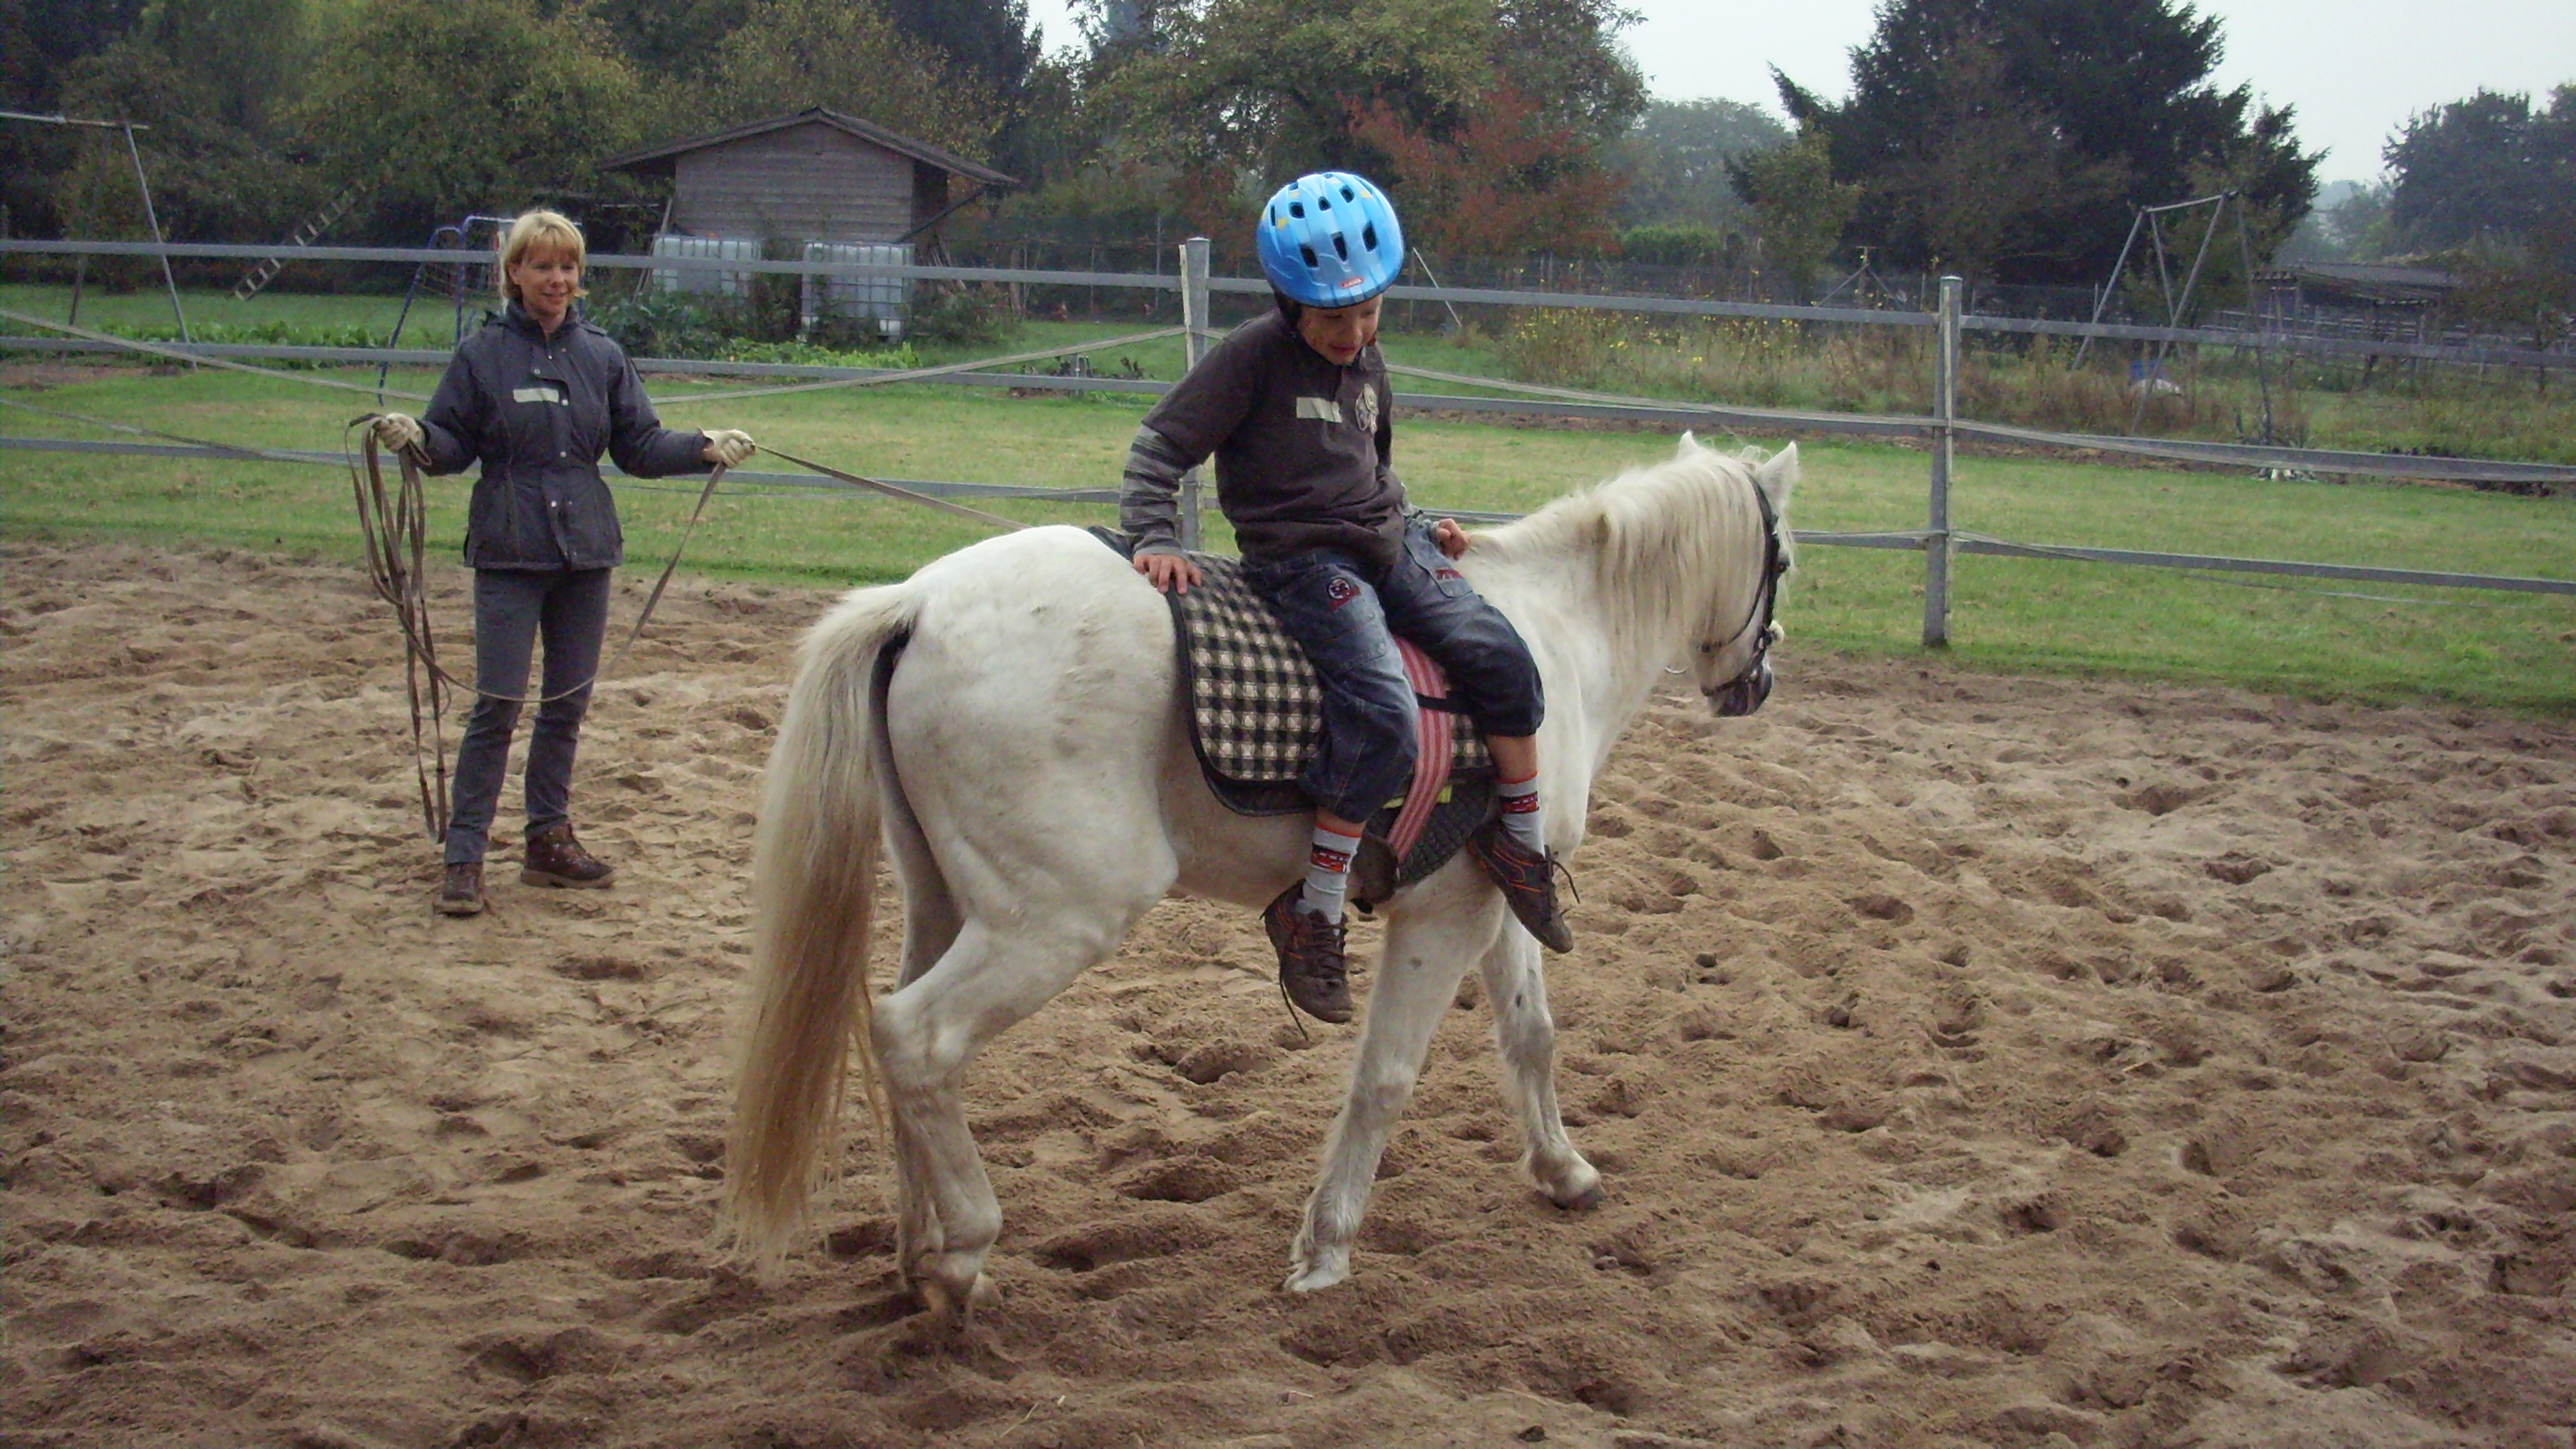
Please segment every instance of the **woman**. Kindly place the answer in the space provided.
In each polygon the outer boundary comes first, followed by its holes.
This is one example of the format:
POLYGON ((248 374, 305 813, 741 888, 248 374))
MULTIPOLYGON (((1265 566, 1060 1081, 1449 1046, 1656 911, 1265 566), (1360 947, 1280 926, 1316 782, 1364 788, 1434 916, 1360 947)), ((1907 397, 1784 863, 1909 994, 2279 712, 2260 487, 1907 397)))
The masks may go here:
POLYGON ((615 872, 578 843, 569 817, 569 784, 579 733, 604 638, 613 571, 622 561, 622 532, 597 460, 606 450, 629 475, 654 477, 740 464, 755 448, 743 431, 679 432, 664 429, 620 345, 578 315, 585 242, 572 221, 548 209, 518 216, 502 244, 498 271, 505 308, 459 346, 425 415, 385 414, 374 427, 381 443, 413 453, 435 475, 482 464, 469 509, 463 561, 475 571, 477 701, 458 752, 437 911, 466 917, 483 911, 482 864, 535 641, 542 636, 545 660, 525 774, 526 838, 522 883, 577 888, 606 888, 615 872))

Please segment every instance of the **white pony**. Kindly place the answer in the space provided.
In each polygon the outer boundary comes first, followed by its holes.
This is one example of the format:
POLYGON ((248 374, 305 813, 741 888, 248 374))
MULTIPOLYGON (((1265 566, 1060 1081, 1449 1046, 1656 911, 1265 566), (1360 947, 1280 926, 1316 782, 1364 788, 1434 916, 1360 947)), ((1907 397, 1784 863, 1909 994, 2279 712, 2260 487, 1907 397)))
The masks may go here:
MULTIPOLYGON (((963 1073, 979 1049, 1110 955, 1149 907, 1176 890, 1259 909, 1303 872, 1308 818, 1235 815, 1208 790, 1188 734, 1167 604, 1124 559, 1079 529, 1047 526, 986 540, 929 564, 902 584, 851 591, 807 636, 767 776, 754 858, 755 954, 726 1168, 724 1213, 738 1241, 768 1260, 783 1253, 833 1152, 850 1057, 892 1137, 899 1269, 937 1313, 961 1318, 989 1293, 983 1267, 1002 1220, 962 1106, 963 1073), (866 958, 881 839, 890 850, 906 904, 903 962, 895 990, 874 996, 866 958)), ((1529 642, 1546 686, 1542 750, 1550 848, 1566 856, 1581 842, 1591 782, 1670 666, 1681 666, 1722 713, 1748 713, 1767 691, 1771 609, 1787 558, 1783 509, 1798 470, 1794 445, 1769 458, 1724 456, 1683 435, 1676 453, 1476 538, 1459 566, 1529 642)), ((1599 1174, 1567 1139, 1552 1086, 1554 1037, 1536 942, 1510 918, 1496 887, 1464 854, 1382 907, 1386 928, 1349 1087, 1291 1253, 1287 1290, 1314 1291, 1342 1281, 1382 1150, 1466 966, 1478 963, 1526 1147, 1523 1168, 1558 1206, 1589 1209, 1602 1199, 1599 1174)))

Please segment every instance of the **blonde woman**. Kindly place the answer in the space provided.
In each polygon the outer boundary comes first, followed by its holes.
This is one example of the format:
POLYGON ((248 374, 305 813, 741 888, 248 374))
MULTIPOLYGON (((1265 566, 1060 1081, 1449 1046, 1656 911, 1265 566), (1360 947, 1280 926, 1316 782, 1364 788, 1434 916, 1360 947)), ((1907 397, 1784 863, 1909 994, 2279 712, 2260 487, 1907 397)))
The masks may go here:
POLYGON ((580 845, 570 820, 570 782, 579 733, 604 640, 613 571, 622 561, 622 532, 598 462, 604 451, 630 476, 665 476, 739 464, 755 450, 743 431, 677 432, 663 428, 620 344, 578 314, 586 247, 578 227, 557 212, 536 209, 516 218, 501 246, 499 272, 504 309, 459 346, 425 415, 385 414, 375 425, 379 441, 422 458, 429 473, 455 473, 479 461, 464 543, 464 562, 475 571, 477 699, 457 756, 437 911, 465 917, 484 910, 482 865, 536 641, 544 640, 544 668, 525 772, 525 885, 606 888, 615 871, 580 845))

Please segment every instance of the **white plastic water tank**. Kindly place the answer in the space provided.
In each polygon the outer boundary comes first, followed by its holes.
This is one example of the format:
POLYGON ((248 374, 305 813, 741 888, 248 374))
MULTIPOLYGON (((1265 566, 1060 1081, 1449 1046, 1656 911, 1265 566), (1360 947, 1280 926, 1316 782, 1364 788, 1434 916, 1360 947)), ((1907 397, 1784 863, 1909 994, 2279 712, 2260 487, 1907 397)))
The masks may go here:
MULTIPOLYGON (((853 277, 807 275, 803 292, 803 320, 808 329, 825 316, 874 322, 878 334, 890 340, 903 337, 907 322, 908 280, 897 273, 853 277)), ((909 266, 914 259, 911 244, 881 244, 808 242, 803 250, 806 262, 858 266, 909 266)))
MULTIPOLYGON (((653 256, 719 260, 761 260, 764 243, 759 239, 705 237, 666 233, 655 238, 653 256)), ((752 273, 691 269, 654 270, 653 283, 657 290, 695 295, 713 295, 739 299, 748 297, 752 273)))

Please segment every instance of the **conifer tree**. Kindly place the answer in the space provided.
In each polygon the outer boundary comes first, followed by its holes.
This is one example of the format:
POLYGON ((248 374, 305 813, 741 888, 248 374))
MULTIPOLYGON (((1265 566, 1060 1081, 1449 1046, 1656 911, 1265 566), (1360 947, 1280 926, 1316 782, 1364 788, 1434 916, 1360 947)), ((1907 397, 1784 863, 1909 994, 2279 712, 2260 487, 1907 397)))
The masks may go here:
POLYGON ((2221 23, 2172 0, 1889 0, 1869 41, 1853 53, 1851 98, 1834 105, 1783 75, 1779 89, 1792 117, 1818 126, 1829 139, 1836 178, 1863 188, 1848 240, 1880 244, 1897 265, 1966 264, 2006 281, 2098 281, 2117 253, 2137 205, 2181 201, 2214 178, 2243 189, 2268 235, 2257 239, 2258 252, 2294 227, 2314 197, 2316 156, 2298 150, 2289 109, 2258 105, 2248 87, 2221 91, 2210 78, 2224 51, 2221 23))

